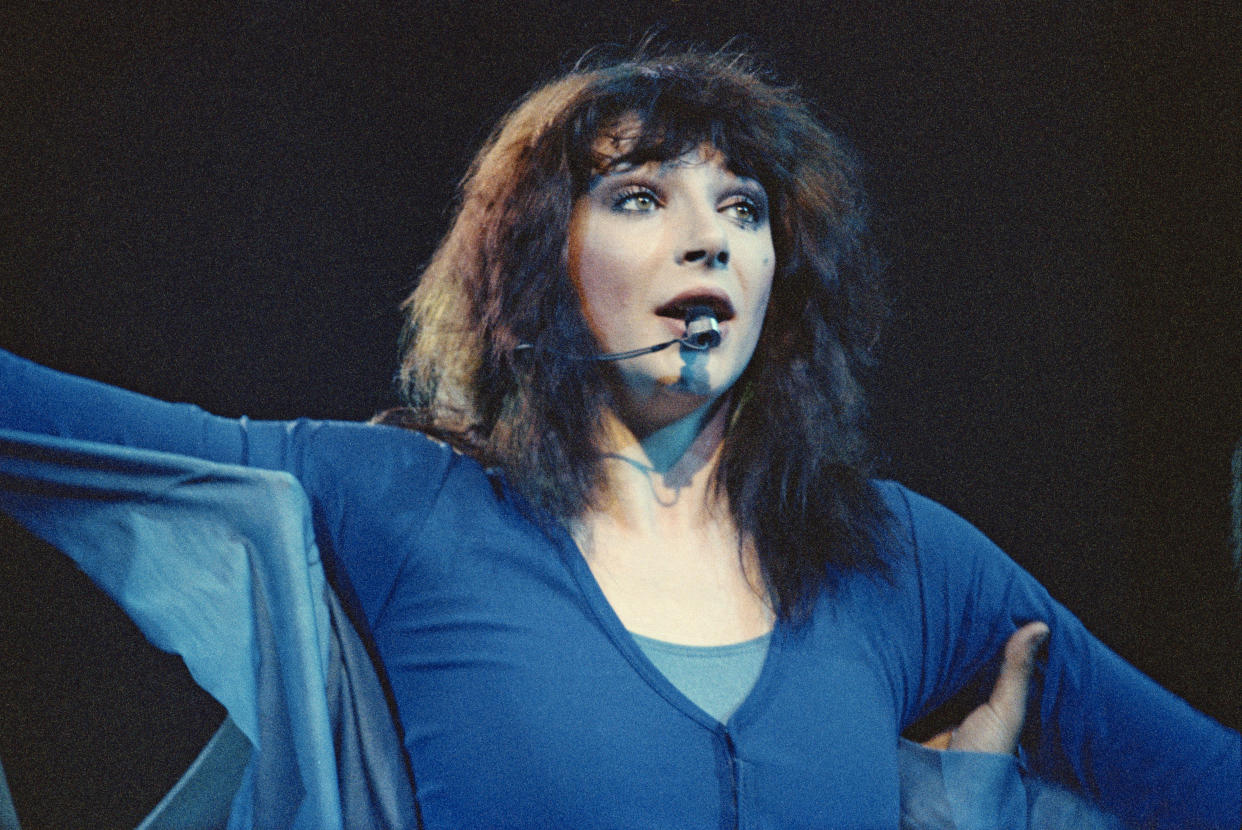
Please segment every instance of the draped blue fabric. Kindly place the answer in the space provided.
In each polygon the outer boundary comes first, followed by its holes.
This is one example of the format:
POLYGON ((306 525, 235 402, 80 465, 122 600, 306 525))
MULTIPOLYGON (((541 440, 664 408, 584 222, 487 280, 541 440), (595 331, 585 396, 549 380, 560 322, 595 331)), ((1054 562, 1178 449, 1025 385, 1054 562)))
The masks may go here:
MULTIPOLYGON (((325 579, 303 489, 290 474, 210 462, 173 454, 0 430, 0 507, 45 540, 63 550, 128 613, 154 645, 182 656, 196 681, 222 703, 254 749, 229 815, 229 827, 403 827, 417 824, 412 792, 402 774, 401 751, 367 655, 325 579)), ((1027 804, 1015 759, 974 753, 936 753, 902 742, 903 828, 1017 828, 1028 826, 1027 804)), ((1079 809, 1068 822, 1047 820, 1037 826, 1111 828, 1118 825, 1067 797, 1079 809)))
MULTIPOLYGON (((899 821, 899 731, 989 668, 1010 633, 1029 620, 1045 620, 1052 631, 1029 710, 1031 770, 1140 826, 1237 828, 1242 820, 1242 740, 1141 675, 1097 640, 1024 571, 961 517, 891 481, 874 483, 891 512, 892 580, 852 576, 797 629, 779 620, 757 684, 725 725, 694 705, 644 656, 613 610, 565 528, 534 514, 501 475, 415 432, 371 425, 317 421, 263 422, 215 417, 187 404, 171 404, 58 373, 0 352, 0 426, 209 458, 216 464, 139 451, 10 434, 0 448, 0 506, 90 565, 157 644, 182 651, 200 683, 223 701, 257 747, 252 794, 237 803, 258 823, 283 824, 352 810, 342 764, 403 757, 401 750, 336 752, 333 783, 330 744, 345 727, 364 737, 369 716, 384 711, 337 682, 333 644, 338 638, 316 603, 324 596, 316 539, 367 628, 392 689, 408 754, 419 774, 419 806, 429 827, 627 827, 840 826, 890 828, 899 821), (175 565, 162 561, 167 545, 184 549, 175 565), (265 809, 291 820, 260 822, 265 809), (124 553, 118 561, 99 556, 112 547, 124 553)), ((957 757, 935 765, 944 787, 974 786, 957 757)), ((992 780, 1012 783, 1006 759, 992 780)), ((342 826, 375 826, 346 817, 342 826)))
POLYGON ((134 621, 154 646, 181 655, 195 681, 218 700, 254 749, 233 806, 229 827, 341 828, 351 826, 413 826, 416 822, 412 788, 381 690, 360 643, 326 583, 305 496, 297 480, 285 473, 214 463, 166 453, 0 430, 0 509, 70 556, 134 621))

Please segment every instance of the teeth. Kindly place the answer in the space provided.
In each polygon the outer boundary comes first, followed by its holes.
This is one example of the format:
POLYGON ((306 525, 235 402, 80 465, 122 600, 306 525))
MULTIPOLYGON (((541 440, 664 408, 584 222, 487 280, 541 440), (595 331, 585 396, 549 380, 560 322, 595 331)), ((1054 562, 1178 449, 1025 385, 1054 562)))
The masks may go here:
POLYGON ((710 315, 719 320, 729 319, 732 315, 728 313, 727 307, 715 298, 705 297, 669 305, 657 310, 658 315, 676 319, 685 320, 692 316, 710 315))
POLYGON ((697 304, 688 306, 684 309, 683 318, 688 323, 700 317, 710 317, 718 320, 719 314, 709 306, 701 304, 697 304))

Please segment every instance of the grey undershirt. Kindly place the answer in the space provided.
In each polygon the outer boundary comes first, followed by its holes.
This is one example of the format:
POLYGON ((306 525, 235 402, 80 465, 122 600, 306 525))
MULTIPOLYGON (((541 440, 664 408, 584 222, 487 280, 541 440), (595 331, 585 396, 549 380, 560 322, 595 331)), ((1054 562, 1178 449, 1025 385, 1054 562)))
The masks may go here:
POLYGON ((672 643, 631 633, 635 641, 647 657, 681 693, 710 715, 723 723, 730 717, 750 692, 758 678, 768 650, 770 634, 739 643, 716 646, 697 646, 672 643))

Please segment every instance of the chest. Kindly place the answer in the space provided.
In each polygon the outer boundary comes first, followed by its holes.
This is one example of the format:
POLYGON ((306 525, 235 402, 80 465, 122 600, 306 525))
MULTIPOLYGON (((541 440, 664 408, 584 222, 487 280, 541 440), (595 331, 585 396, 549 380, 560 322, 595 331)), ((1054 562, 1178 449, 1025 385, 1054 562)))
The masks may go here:
POLYGON ((569 537, 546 533, 502 510, 441 513, 432 518, 373 628, 394 689, 428 826, 731 827, 868 826, 894 826, 897 806, 895 749, 900 707, 892 660, 879 652, 884 638, 858 636, 857 624, 816 626, 796 636, 778 627, 757 685, 726 726, 716 723, 683 697, 642 654, 569 537))
POLYGON ((753 550, 742 549, 729 533, 705 533, 671 537, 624 537, 587 534, 585 540, 577 540, 594 581, 626 629, 657 640, 696 645, 718 645, 752 640, 770 631, 774 616, 753 550))

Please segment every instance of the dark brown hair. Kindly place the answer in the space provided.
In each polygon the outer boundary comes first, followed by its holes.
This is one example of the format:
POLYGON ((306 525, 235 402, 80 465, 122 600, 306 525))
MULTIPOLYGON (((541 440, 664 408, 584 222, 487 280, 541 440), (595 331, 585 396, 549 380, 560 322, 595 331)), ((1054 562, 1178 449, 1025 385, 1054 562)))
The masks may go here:
POLYGON ((879 535, 884 513, 870 484, 859 374, 867 366, 882 312, 876 260, 867 240, 865 207, 852 157, 791 89, 772 83, 743 55, 689 53, 643 57, 575 70, 529 94, 500 122, 475 159, 462 185, 456 218, 408 301, 399 384, 408 405, 401 422, 444 439, 488 465, 499 467, 531 504, 561 519, 579 516, 592 505, 601 477, 598 431, 609 393, 598 365, 573 357, 596 351, 566 271, 566 244, 571 206, 602 162, 592 151, 597 137, 624 121, 639 124, 640 135, 619 162, 670 160, 706 143, 720 150, 735 173, 757 179, 768 193, 777 267, 759 347, 737 386, 714 486, 725 495, 740 531, 753 540, 780 614, 792 618, 844 572, 885 570, 879 535))

